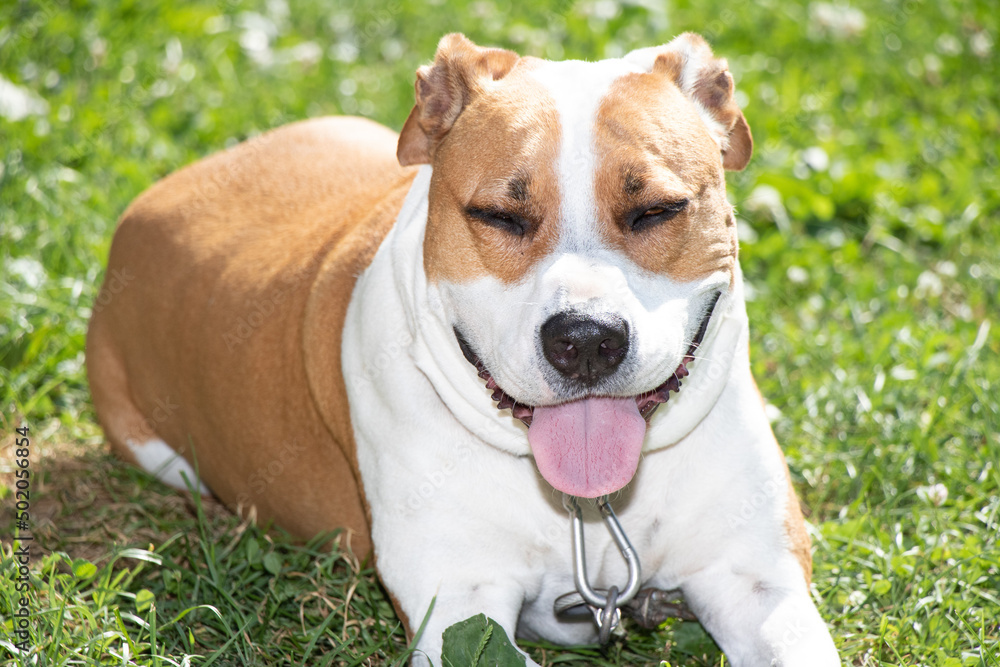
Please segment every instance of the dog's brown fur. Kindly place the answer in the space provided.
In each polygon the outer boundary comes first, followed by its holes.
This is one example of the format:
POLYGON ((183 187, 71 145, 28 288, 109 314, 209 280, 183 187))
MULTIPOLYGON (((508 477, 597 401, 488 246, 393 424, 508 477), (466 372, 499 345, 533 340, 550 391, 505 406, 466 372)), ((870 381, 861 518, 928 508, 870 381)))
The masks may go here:
POLYGON ((364 119, 338 118, 308 121, 284 127, 199 162, 163 179, 138 198, 123 216, 111 250, 107 274, 122 277, 114 291, 105 283, 88 332, 87 365, 95 409, 116 454, 135 463, 126 441, 164 440, 196 467, 201 478, 221 500, 306 538, 337 528, 347 528, 353 550, 363 557, 372 547, 340 361, 342 326, 355 281, 390 229, 416 171, 398 166, 395 133, 364 119))

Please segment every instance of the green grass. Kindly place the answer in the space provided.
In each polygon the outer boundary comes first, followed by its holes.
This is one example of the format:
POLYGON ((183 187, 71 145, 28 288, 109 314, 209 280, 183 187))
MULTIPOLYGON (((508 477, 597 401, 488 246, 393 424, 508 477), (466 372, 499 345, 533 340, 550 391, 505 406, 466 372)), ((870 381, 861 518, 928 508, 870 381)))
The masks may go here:
MULTIPOLYGON (((10 644, 17 599, 13 537, 15 477, 0 477, 0 661, 40 665, 391 665, 405 656, 405 637, 370 567, 245 525, 209 501, 194 503, 108 458, 96 427, 81 364, 85 330, 117 217, 132 198, 158 178, 193 160, 284 122, 323 114, 360 113, 399 129, 412 103, 413 70, 431 57, 440 34, 459 29, 477 41, 551 58, 597 58, 664 41, 685 29, 705 32, 735 73, 757 148, 749 169, 728 179, 741 221, 743 267, 750 287, 754 372, 775 409, 775 425, 814 532, 816 598, 846 662, 853 665, 1000 666, 1000 165, 999 23, 994 3, 862 0, 850 5, 866 18, 863 29, 839 33, 825 17, 846 11, 847 4, 729 0, 628 3, 553 0, 522 8, 491 0, 437 4, 291 1, 226 0, 184 3, 180 10, 161 0, 107 3, 7 1, 0 4, 0 76, 46 103, 21 121, 0 117, 0 467, 14 471, 14 427, 32 428, 32 531, 29 603, 33 653, 15 661, 10 644), (253 14, 267 16, 274 27, 268 52, 251 56, 253 14)), ((720 665, 721 655, 696 623, 677 623, 654 634, 633 632, 606 651, 530 646, 542 664, 720 665)))

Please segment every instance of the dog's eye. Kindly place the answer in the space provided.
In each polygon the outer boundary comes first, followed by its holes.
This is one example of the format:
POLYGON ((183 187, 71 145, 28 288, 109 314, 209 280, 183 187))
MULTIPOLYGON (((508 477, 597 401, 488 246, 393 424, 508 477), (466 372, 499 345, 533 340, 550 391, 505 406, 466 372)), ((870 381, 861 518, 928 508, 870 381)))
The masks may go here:
POLYGON ((500 230, 516 236, 523 236, 528 228, 528 225, 524 218, 514 213, 498 209, 487 209, 471 207, 465 210, 468 216, 500 230))
POLYGON ((650 207, 638 210, 631 216, 630 227, 633 232, 637 232, 670 220, 684 210, 690 204, 687 198, 673 202, 666 202, 650 207))

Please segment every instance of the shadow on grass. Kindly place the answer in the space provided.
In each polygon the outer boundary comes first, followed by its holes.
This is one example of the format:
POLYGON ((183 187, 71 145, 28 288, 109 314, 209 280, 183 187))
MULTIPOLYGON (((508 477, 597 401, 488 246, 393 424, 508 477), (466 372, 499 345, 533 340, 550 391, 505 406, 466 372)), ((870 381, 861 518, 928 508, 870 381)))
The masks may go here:
MULTIPOLYGON (((101 561, 118 547, 159 545, 179 531, 191 531, 197 523, 197 511, 191 495, 166 487, 143 472, 125 464, 107 452, 106 444, 90 445, 79 443, 46 444, 39 457, 32 456, 30 498, 31 533, 38 548, 32 551, 33 564, 47 553, 62 551, 74 558, 101 561)), ((214 532, 221 533, 235 528, 240 521, 223 505, 212 497, 202 497, 201 508, 214 532)), ((7 497, 0 507, 0 528, 4 535, 12 535, 15 521, 14 504, 7 497)), ((13 469, 13 438, 8 438, 0 449, 0 466, 13 469)), ((12 487, 12 479, 3 482, 12 487)))
MULTIPOLYGON (((267 531, 236 516, 215 499, 178 492, 106 453, 105 446, 67 442, 33 450, 31 464, 31 567, 27 606, 33 610, 31 653, 19 657, 30 662, 34 654, 46 656, 44 664, 65 665, 129 656, 160 659, 160 664, 272 665, 297 664, 388 664, 405 649, 405 633, 372 569, 346 553, 328 550, 330 534, 301 545, 278 531, 267 531)), ((12 492, 6 491, 0 522, 3 539, 0 596, 12 604, 23 594, 14 592, 18 569, 7 537, 15 534, 12 492)), ((13 437, 0 445, 0 467, 12 470, 13 437)), ((0 641, 0 656, 15 651, 0 641)))

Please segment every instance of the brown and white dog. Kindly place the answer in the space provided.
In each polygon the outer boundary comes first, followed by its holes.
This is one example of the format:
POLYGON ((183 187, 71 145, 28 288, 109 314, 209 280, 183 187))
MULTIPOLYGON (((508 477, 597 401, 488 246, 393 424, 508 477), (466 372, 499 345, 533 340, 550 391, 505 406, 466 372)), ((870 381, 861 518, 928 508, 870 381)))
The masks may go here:
MULTIPOLYGON (((743 169, 752 154, 751 133, 735 101, 732 75, 699 36, 688 33, 665 45, 598 62, 551 62, 475 45, 459 34, 442 39, 434 63, 417 71, 416 104, 400 135, 361 118, 328 118, 292 124, 185 168, 148 189, 126 212, 113 240, 108 275, 90 326, 87 355, 94 405, 115 452, 181 488, 185 476, 229 504, 304 536, 344 527, 356 554, 376 553, 377 569, 402 618, 421 620, 437 598, 414 663, 439 662, 444 628, 479 612, 498 620, 508 633, 571 644, 594 641, 594 624, 562 621, 553 614, 553 600, 574 588, 569 521, 559 492, 590 499, 609 494, 642 562, 644 586, 682 590, 690 607, 736 666, 839 664, 833 642, 810 596, 811 552, 795 494, 749 370, 747 324, 733 210, 726 197, 724 169, 743 169)), ((590 507, 586 548, 595 586, 625 581, 626 565, 590 507)))

